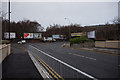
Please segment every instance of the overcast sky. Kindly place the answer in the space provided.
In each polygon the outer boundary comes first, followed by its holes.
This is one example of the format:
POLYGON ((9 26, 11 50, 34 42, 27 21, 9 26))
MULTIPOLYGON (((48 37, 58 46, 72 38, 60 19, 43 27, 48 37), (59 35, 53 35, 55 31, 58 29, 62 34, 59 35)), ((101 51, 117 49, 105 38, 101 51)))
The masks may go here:
MULTIPOLYGON (((28 19, 32 21, 36 21, 38 22, 45 28, 51 24, 54 24, 67 25, 71 23, 74 24, 88 25, 97 24, 102 24, 107 22, 111 22, 114 18, 118 16, 118 3, 116 2, 12 2, 11 5, 11 21, 16 21, 16 22, 24 19, 28 19), (67 18, 66 20, 64 19, 67 18)), ((7 5, 5 8, 4 6, 4 10, 7 10, 7 5)))

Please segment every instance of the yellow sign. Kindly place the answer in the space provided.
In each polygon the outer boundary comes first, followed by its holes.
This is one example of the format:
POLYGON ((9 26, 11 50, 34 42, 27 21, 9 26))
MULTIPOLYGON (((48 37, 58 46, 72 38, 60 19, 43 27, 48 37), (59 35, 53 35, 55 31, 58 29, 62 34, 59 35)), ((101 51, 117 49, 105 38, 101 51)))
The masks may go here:
POLYGON ((71 36, 86 36, 86 32, 82 32, 80 33, 72 33, 71 36))

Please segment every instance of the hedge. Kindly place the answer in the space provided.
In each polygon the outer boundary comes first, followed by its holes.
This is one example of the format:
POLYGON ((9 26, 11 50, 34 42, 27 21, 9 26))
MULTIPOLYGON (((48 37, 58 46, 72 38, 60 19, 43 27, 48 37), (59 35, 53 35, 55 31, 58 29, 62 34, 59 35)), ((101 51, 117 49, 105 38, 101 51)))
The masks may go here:
POLYGON ((86 42, 93 42, 93 40, 83 37, 76 37, 72 39, 70 39, 70 45, 74 44, 78 44, 86 42))

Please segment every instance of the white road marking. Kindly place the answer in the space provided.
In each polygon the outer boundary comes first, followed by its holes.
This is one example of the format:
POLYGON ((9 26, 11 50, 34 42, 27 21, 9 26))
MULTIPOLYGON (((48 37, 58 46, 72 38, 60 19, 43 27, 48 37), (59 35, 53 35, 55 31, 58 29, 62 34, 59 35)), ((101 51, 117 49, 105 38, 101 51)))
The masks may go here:
POLYGON ((35 49, 44 54, 50 57, 59 62, 63 64, 76 71, 92 79, 97 80, 96 78, 80 70, 64 62, 48 54, 40 50, 33 46, 29 45, 30 46, 35 49))
POLYGON ((76 54, 72 54, 80 57, 84 57, 86 56, 76 54))
POLYGON ((85 56, 73 53, 67 53, 70 54, 77 56, 88 59, 93 60, 97 60, 94 58, 85 56))
POLYGON ((94 58, 88 57, 84 57, 92 60, 97 60, 94 58))

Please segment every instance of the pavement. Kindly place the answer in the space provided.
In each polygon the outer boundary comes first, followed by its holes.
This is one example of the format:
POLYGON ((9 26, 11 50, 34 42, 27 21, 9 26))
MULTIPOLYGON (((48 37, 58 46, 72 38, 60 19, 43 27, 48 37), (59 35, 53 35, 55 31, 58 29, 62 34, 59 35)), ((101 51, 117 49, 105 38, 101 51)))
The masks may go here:
MULTIPOLYGON (((90 51, 99 52, 103 53, 116 55, 120 55, 120 50, 119 49, 115 49, 105 48, 76 48, 79 49, 86 50, 90 51)), ((74 49, 76 49, 75 47, 74 49)))
POLYGON ((56 73, 60 75, 63 79, 70 78, 76 79, 76 78, 80 79, 87 78, 87 79, 94 78, 98 79, 105 78, 112 78, 114 79, 119 78, 120 74, 120 65, 119 60, 118 60, 120 56, 118 55, 102 54, 104 53, 98 52, 100 53, 95 52, 79 50, 77 50, 65 47, 61 47, 61 45, 64 43, 62 42, 56 42, 52 43, 32 43, 28 44, 28 50, 32 52, 34 56, 35 54, 39 60, 41 60, 51 67, 56 73))
POLYGON ((2 80, 6 79, 10 80, 8 79, 15 80, 25 80, 27 79, 32 80, 30 79, 37 80, 43 80, 42 76, 40 74, 32 61, 28 54, 27 49, 26 51, 26 46, 24 45, 12 44, 12 53, 7 57, 5 59, 2 63, 2 80))
POLYGON ((120 49, 107 48, 94 47, 90 47, 86 48, 85 47, 81 48, 78 48, 70 47, 70 43, 65 43, 61 46, 64 47, 66 47, 74 49, 86 50, 89 51, 98 52, 110 54, 116 55, 120 55, 120 49))

